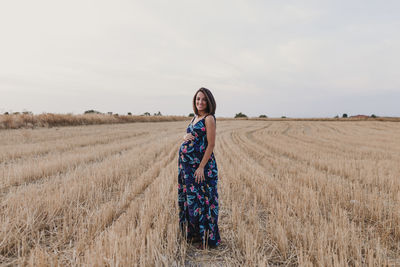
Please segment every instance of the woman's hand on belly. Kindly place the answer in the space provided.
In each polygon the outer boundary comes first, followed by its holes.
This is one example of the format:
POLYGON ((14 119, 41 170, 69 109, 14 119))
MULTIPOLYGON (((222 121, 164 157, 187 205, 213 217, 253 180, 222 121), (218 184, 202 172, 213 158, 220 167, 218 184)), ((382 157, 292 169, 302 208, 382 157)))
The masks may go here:
POLYGON ((191 141, 192 141, 196 138, 190 133, 188 133, 184 135, 183 138, 184 142, 191 141))

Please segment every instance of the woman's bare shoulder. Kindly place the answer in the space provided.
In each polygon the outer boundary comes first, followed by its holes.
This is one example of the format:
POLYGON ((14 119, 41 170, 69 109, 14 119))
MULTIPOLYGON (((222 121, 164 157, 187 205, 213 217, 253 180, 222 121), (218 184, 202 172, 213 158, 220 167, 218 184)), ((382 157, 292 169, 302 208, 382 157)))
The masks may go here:
POLYGON ((210 114, 212 115, 207 115, 205 119, 206 126, 207 125, 214 125, 216 124, 216 120, 214 116, 215 115, 210 114))

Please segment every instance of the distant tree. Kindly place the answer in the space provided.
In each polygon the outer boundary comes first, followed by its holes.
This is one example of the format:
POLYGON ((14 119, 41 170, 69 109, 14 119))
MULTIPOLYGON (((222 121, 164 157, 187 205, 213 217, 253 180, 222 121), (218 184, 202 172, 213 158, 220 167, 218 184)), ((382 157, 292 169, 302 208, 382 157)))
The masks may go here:
POLYGON ((347 118, 348 116, 345 112, 342 116, 342 118, 347 118))
POLYGON ((194 117, 194 113, 189 113, 188 117, 194 117))
POLYGON ((20 114, 20 112, 15 112, 12 114, 16 115, 20 114))
POLYGON ((374 114, 372 114, 371 116, 372 118, 376 118, 378 117, 374 114))
POLYGON ((281 116, 281 118, 286 118, 286 116, 281 116))
POLYGON ((118 117, 120 115, 117 113, 113 115, 116 117, 118 117))
POLYGON ((108 115, 112 115, 114 113, 112 112, 107 112, 108 115))
POLYGON ((339 115, 337 115, 333 118, 339 118, 339 115))
POLYGON ((247 115, 246 115, 241 112, 237 113, 235 116, 235 118, 239 118, 243 117, 247 118, 247 115))
POLYGON ((9 115, 9 112, 5 112, 4 115, 9 115))
POLYGON ((90 113, 100 114, 100 112, 95 110, 87 110, 83 113, 86 114, 92 114, 90 113))
POLYGON ((265 115, 260 115, 259 118, 269 118, 265 115))
POLYGON ((22 113, 26 115, 28 114, 32 115, 33 113, 30 111, 26 111, 25 109, 22 113))
POLYGON ((143 113, 144 116, 150 116, 150 113, 148 112, 143 113))
POLYGON ((154 113, 154 116, 162 116, 161 112, 159 111, 156 113, 154 113))
POLYGON ((127 115, 131 116, 133 114, 130 112, 128 112, 127 115))

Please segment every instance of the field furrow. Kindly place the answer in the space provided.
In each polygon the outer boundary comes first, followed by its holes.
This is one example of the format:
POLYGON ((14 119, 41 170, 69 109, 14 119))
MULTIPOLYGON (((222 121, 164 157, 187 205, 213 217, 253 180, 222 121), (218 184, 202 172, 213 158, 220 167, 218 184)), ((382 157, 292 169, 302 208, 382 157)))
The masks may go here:
POLYGON ((73 169, 82 164, 90 164, 91 162, 100 161, 104 158, 117 153, 122 153, 136 146, 145 144, 145 140, 140 144, 137 140, 133 139, 122 143, 116 142, 116 144, 112 142, 107 144, 73 149, 64 153, 55 153, 49 154, 43 157, 26 159, 24 162, 19 162, 15 164, 7 164, 2 170, 2 183, 0 187, 3 188, 11 186, 16 186, 38 180, 42 178, 67 171, 73 169))
MULTIPOLYGON (((105 161, 61 174, 57 178, 42 184, 36 184, 18 189, 13 195, 9 195, 2 204, 2 213, 5 217, 2 222, 3 226, 7 225, 8 232, 0 232, 0 240, 11 239, 15 242, 8 240, 5 247, 0 246, 1 251, 12 254, 18 242, 24 237, 27 244, 34 247, 35 241, 39 244, 52 244, 49 249, 58 251, 72 241, 80 238, 84 239, 94 235, 109 223, 118 214, 120 206, 118 203, 119 199, 126 199, 127 195, 122 194, 130 184, 135 184, 137 176, 152 167, 152 160, 156 161, 163 157, 166 147, 162 142, 157 149, 153 145, 153 149, 143 153, 138 157, 138 152, 143 149, 138 147, 132 151, 114 156, 105 161), (59 197, 63 200, 53 203, 52 200, 59 197), (14 217, 14 221, 8 221, 9 217, 14 217), (19 210, 18 214, 14 213, 19 210), (22 237, 20 236, 22 230, 22 237)), ((25 253, 29 253, 30 249, 26 248, 25 253)), ((151 178, 146 176, 147 180, 151 178)))
MULTIPOLYGON (((384 195, 380 194, 380 197, 371 195, 372 191, 365 188, 362 184, 354 183, 349 179, 345 179, 336 175, 331 175, 327 176, 326 174, 318 175, 321 170, 315 169, 316 173, 310 170, 309 165, 299 164, 295 159, 288 157, 285 153, 281 154, 284 158, 289 159, 290 164, 285 166, 284 161, 277 163, 268 162, 266 159, 274 159, 274 157, 260 157, 260 155, 265 155, 265 151, 260 151, 259 146, 255 145, 251 151, 248 140, 239 139, 236 143, 247 155, 269 172, 275 172, 273 175, 279 177, 286 171, 292 178, 291 183, 296 189, 300 189, 305 186, 297 182, 311 180, 307 177, 311 175, 313 179, 326 177, 326 181, 322 181, 325 186, 322 186, 320 180, 315 189, 319 193, 335 193, 327 195, 323 194, 319 196, 324 198, 321 202, 325 203, 332 202, 342 207, 342 211, 347 211, 349 220, 362 224, 363 228, 375 229, 377 232, 381 232, 381 238, 384 239, 387 235, 391 235, 395 240, 399 240, 399 229, 394 222, 400 218, 393 205, 388 206, 387 199, 392 197, 393 194, 384 195), (286 167, 277 174, 275 168, 282 165, 286 167), (326 190, 331 182, 335 186, 335 190, 326 190), (357 195, 352 194, 352 191, 356 191, 357 195), (271 169, 271 165, 275 167, 271 169), (355 203, 356 205, 350 204, 355 203)), ((317 207, 317 210, 326 210, 326 208, 317 207)), ((279 154, 275 154, 275 158, 279 159, 279 154)), ((268 185, 268 190, 272 187, 268 185)), ((311 187, 308 184, 306 188, 311 187)), ((391 248, 389 243, 388 249, 391 248)), ((393 253, 397 252, 397 248, 394 252, 393 253)), ((247 135, 243 134, 242 137, 247 135)))
POLYGON ((85 136, 80 138, 76 141, 76 137, 73 137, 68 140, 64 139, 54 141, 45 143, 26 144, 12 145, 4 146, 4 150, 0 151, 0 164, 3 163, 3 165, 12 163, 14 164, 18 161, 22 161, 29 158, 33 156, 37 158, 45 156, 52 152, 57 154, 66 152, 72 150, 76 148, 81 148, 89 146, 93 146, 101 144, 107 144, 112 142, 116 140, 120 141, 126 139, 130 139, 144 135, 149 133, 147 132, 138 132, 131 134, 117 134, 115 133, 98 136, 85 136))
POLYGON ((288 121, 226 120, 217 122, 217 137, 214 152, 218 166, 219 226, 222 242, 218 248, 201 251, 183 240, 178 225, 177 186, 178 164, 178 150, 189 121, 126 124, 27 130, 0 131, 0 144, 7 149, 0 152, 0 177, 1 193, 0 202, 0 264, 7 265, 52 266, 62 265, 107 266, 157 266, 164 265, 187 266, 265 266, 269 265, 302 266, 382 266, 400 265, 400 224, 400 184, 400 143, 397 137, 400 132, 400 124, 392 122, 364 121, 288 121))

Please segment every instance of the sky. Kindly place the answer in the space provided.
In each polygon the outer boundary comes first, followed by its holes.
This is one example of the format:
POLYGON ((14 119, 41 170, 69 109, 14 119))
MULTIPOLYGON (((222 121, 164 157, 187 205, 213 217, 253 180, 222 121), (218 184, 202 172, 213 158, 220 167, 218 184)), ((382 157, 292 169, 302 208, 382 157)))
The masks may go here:
POLYGON ((79 114, 91 109, 106 112, 139 114, 160 112, 164 115, 187 115, 192 112, 192 98, 199 87, 211 89, 217 103, 216 116, 231 117, 240 112, 252 117, 262 115, 273 117, 331 117, 345 113, 352 115, 400 116, 400 15, 400 1, 339 0, 331 1, 275 1, 241 0, 199 1, 183 0, 158 1, 48 0, 1 0, 0 5, 0 113, 23 111, 79 114))

